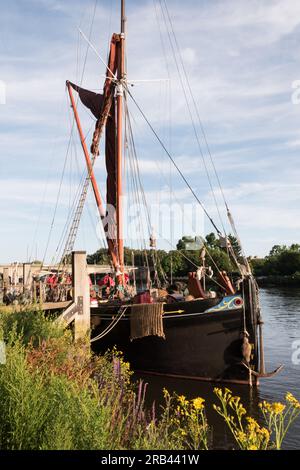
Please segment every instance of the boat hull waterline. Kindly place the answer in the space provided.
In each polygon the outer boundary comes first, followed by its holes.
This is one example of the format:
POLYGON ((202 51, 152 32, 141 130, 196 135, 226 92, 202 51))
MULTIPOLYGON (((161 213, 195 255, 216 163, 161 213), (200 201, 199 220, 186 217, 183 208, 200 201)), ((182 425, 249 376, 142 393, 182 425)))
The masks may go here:
MULTIPOLYGON (((94 351, 100 353, 115 347, 124 353, 125 360, 129 361, 134 371, 143 373, 219 382, 249 383, 249 371, 243 363, 242 350, 243 312, 241 307, 213 312, 169 313, 165 312, 163 319, 165 339, 157 336, 151 336, 130 340, 130 313, 123 317, 112 330, 99 341, 93 343, 94 351)), ((97 319, 96 323, 101 323, 94 329, 94 336, 107 328, 112 321, 115 312, 94 308, 92 316, 97 319)), ((168 311, 175 310, 173 304, 166 306, 168 311)), ((255 353, 252 357, 254 363, 258 362, 255 353)), ((186 301, 175 307, 180 309, 186 301)))

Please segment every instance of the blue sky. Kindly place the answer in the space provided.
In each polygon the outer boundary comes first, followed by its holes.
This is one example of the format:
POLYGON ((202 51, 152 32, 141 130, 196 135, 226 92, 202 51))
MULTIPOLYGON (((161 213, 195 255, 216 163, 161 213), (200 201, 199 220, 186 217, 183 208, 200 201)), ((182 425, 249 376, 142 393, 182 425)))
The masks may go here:
MULTIPOLYGON (((193 91, 223 188, 247 254, 265 255, 274 244, 299 242, 300 152, 300 105, 292 104, 293 82, 300 79, 300 3, 294 0, 276 0, 180 1, 167 0, 169 10, 193 91)), ((0 81, 6 85, 6 104, 0 104, 0 211, 1 225, 0 262, 24 261, 27 256, 43 258, 52 221, 70 133, 70 113, 65 88, 65 79, 80 82, 87 45, 78 33, 78 26, 89 35, 95 1, 39 0, 1 1, 0 34, 0 81)), ((158 3, 154 1, 127 1, 128 33, 128 77, 134 79, 153 79, 170 77, 170 82, 136 83, 132 92, 163 139, 199 197, 218 222, 211 192, 195 140, 158 3)), ((159 206, 168 205, 170 197, 169 182, 177 200, 187 205, 194 200, 174 171, 170 174, 169 162, 133 106, 131 107, 141 173, 147 200, 159 206)), ((83 157, 75 134, 69 154, 46 257, 49 262, 55 252, 84 167, 83 157)), ((119 29, 118 4, 117 0, 98 0, 91 40, 103 58, 107 56, 108 37, 119 29)), ((93 253, 100 245, 95 232, 96 212, 93 200, 90 194, 75 246, 93 253)), ((94 53, 89 50, 82 85, 92 89, 102 89, 104 68, 94 53)), ((104 195, 105 191, 105 171, 101 154, 94 170, 104 195)), ((91 132, 94 122, 83 108, 79 107, 85 132, 91 132)), ((174 237, 192 232, 187 223, 183 229, 179 223, 174 237)), ((226 220, 221 198, 216 186, 216 194, 226 220)), ((168 226, 168 215, 164 214, 162 223, 168 226)), ((164 240, 159 240, 159 246, 169 248, 164 240)), ((205 221, 204 232, 210 231, 209 223, 205 221)))

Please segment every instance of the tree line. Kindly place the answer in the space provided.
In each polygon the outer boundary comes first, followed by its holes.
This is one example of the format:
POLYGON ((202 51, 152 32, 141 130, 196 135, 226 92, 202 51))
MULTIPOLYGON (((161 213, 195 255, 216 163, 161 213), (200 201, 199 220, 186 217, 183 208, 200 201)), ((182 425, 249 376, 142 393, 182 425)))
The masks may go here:
POLYGON ((274 245, 267 256, 261 259, 252 259, 251 263, 253 267, 254 273, 257 276, 299 276, 300 280, 300 244, 293 244, 289 246, 283 245, 274 245))
MULTIPOLYGON (((124 261, 126 265, 130 266, 134 264, 137 267, 148 266, 164 273, 169 277, 171 274, 176 277, 186 276, 188 272, 193 271, 202 265, 201 252, 204 243, 199 242, 200 237, 195 238, 188 236, 184 236, 178 242, 176 246, 176 250, 167 251, 163 250, 140 250, 124 247, 124 261)), ((206 265, 218 266, 218 269, 230 272, 235 269, 226 252, 221 248, 219 240, 213 232, 206 236, 204 241, 209 253, 206 254, 206 265)), ((110 258, 106 249, 99 249, 94 254, 88 255, 87 260, 88 264, 110 264, 110 258)), ((238 243, 234 236, 228 235, 237 256, 240 256, 240 251, 238 243)))
MULTIPOLYGON (((162 271, 168 276, 172 274, 176 277, 186 276, 188 272, 193 271, 198 267, 202 265, 201 254, 201 244, 197 246, 198 237, 183 236, 178 242, 176 246, 176 250, 167 251, 163 250, 144 250, 134 249, 127 247, 124 248, 124 258, 125 264, 129 266, 133 264, 137 267, 148 266, 152 269, 155 265, 158 271, 162 271)), ((274 245, 267 256, 263 258, 248 258, 255 276, 293 276, 298 275, 300 280, 300 244, 293 244, 289 246, 283 245, 274 245)), ((221 246, 220 240, 216 237, 214 233, 209 233, 204 240, 207 248, 206 261, 206 265, 217 266, 221 270, 232 272, 236 271, 236 267, 229 258, 225 250, 221 246)), ((87 260, 88 264, 110 265, 110 259, 107 250, 104 248, 96 251, 95 253, 88 255, 87 260)), ((240 248, 237 240, 234 236, 230 235, 228 237, 238 260, 241 255, 240 248)))

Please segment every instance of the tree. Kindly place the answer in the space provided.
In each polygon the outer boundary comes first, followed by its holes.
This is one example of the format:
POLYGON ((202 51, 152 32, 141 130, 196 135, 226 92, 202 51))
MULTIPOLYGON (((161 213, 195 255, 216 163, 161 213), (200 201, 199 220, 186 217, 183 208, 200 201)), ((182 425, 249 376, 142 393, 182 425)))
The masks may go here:
POLYGON ((293 275, 300 270, 300 244, 292 244, 289 248, 285 245, 274 245, 270 251, 269 255, 265 259, 257 261, 251 261, 254 267, 254 271, 255 275, 262 276, 275 275, 293 275))
POLYGON ((205 239, 208 247, 215 248, 220 246, 219 241, 216 236, 212 231, 210 234, 206 235, 205 239))
POLYGON ((241 247, 236 237, 230 234, 229 233, 228 238, 229 240, 235 254, 238 260, 240 258, 242 254, 241 251, 241 247))
POLYGON ((270 251, 269 256, 272 257, 277 256, 287 249, 288 248, 284 245, 274 245, 270 251))
POLYGON ((296 273, 296 272, 300 270, 300 251, 294 251, 290 249, 286 250, 281 253, 278 258, 277 264, 278 270, 280 274, 287 275, 292 275, 296 273))
POLYGON ((255 259, 251 259, 250 262, 253 272, 255 276, 264 276, 265 274, 266 264, 266 260, 261 258, 257 258, 255 259))
POLYGON ((187 268, 185 259, 179 251, 173 250, 168 253, 164 252, 164 255, 160 258, 161 260, 161 264, 164 271, 169 277, 171 273, 171 267, 172 269, 172 274, 175 276, 179 276, 186 275, 186 268, 187 268))
POLYGON ((108 252, 108 250, 104 248, 102 248, 98 250, 93 254, 87 256, 87 263, 90 264, 109 265, 110 265, 110 258, 108 252))
POLYGON ((186 244, 189 243, 194 243, 195 241, 195 239, 193 237, 189 236, 183 236, 178 242, 176 246, 177 250, 185 250, 186 248, 186 244))

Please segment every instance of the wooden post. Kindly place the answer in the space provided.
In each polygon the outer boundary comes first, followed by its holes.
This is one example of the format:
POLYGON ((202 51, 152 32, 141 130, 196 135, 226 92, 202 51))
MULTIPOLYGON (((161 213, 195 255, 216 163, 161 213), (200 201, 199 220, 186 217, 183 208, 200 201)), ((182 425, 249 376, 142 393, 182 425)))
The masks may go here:
POLYGON ((264 348, 263 337, 263 322, 261 319, 259 322, 259 356, 260 358, 259 373, 262 375, 266 373, 265 368, 264 348))
POLYGON ((39 301, 40 307, 42 310, 43 302, 43 285, 42 281, 39 281, 39 301))
POLYGON ((24 293, 27 288, 31 288, 32 278, 31 267, 31 263, 23 263, 23 291, 24 293))
POLYGON ((33 283, 33 303, 36 304, 37 302, 37 291, 36 286, 37 288, 36 281, 34 278, 33 283))
POLYGON ((9 280, 9 269, 8 267, 4 267, 3 270, 3 288, 8 288, 10 283, 9 280))
POLYGON ((73 299, 78 308, 77 313, 75 316, 75 341, 82 338, 86 337, 90 329, 90 290, 87 270, 86 261, 86 251, 74 251, 72 254, 72 273, 73 295, 73 299))

